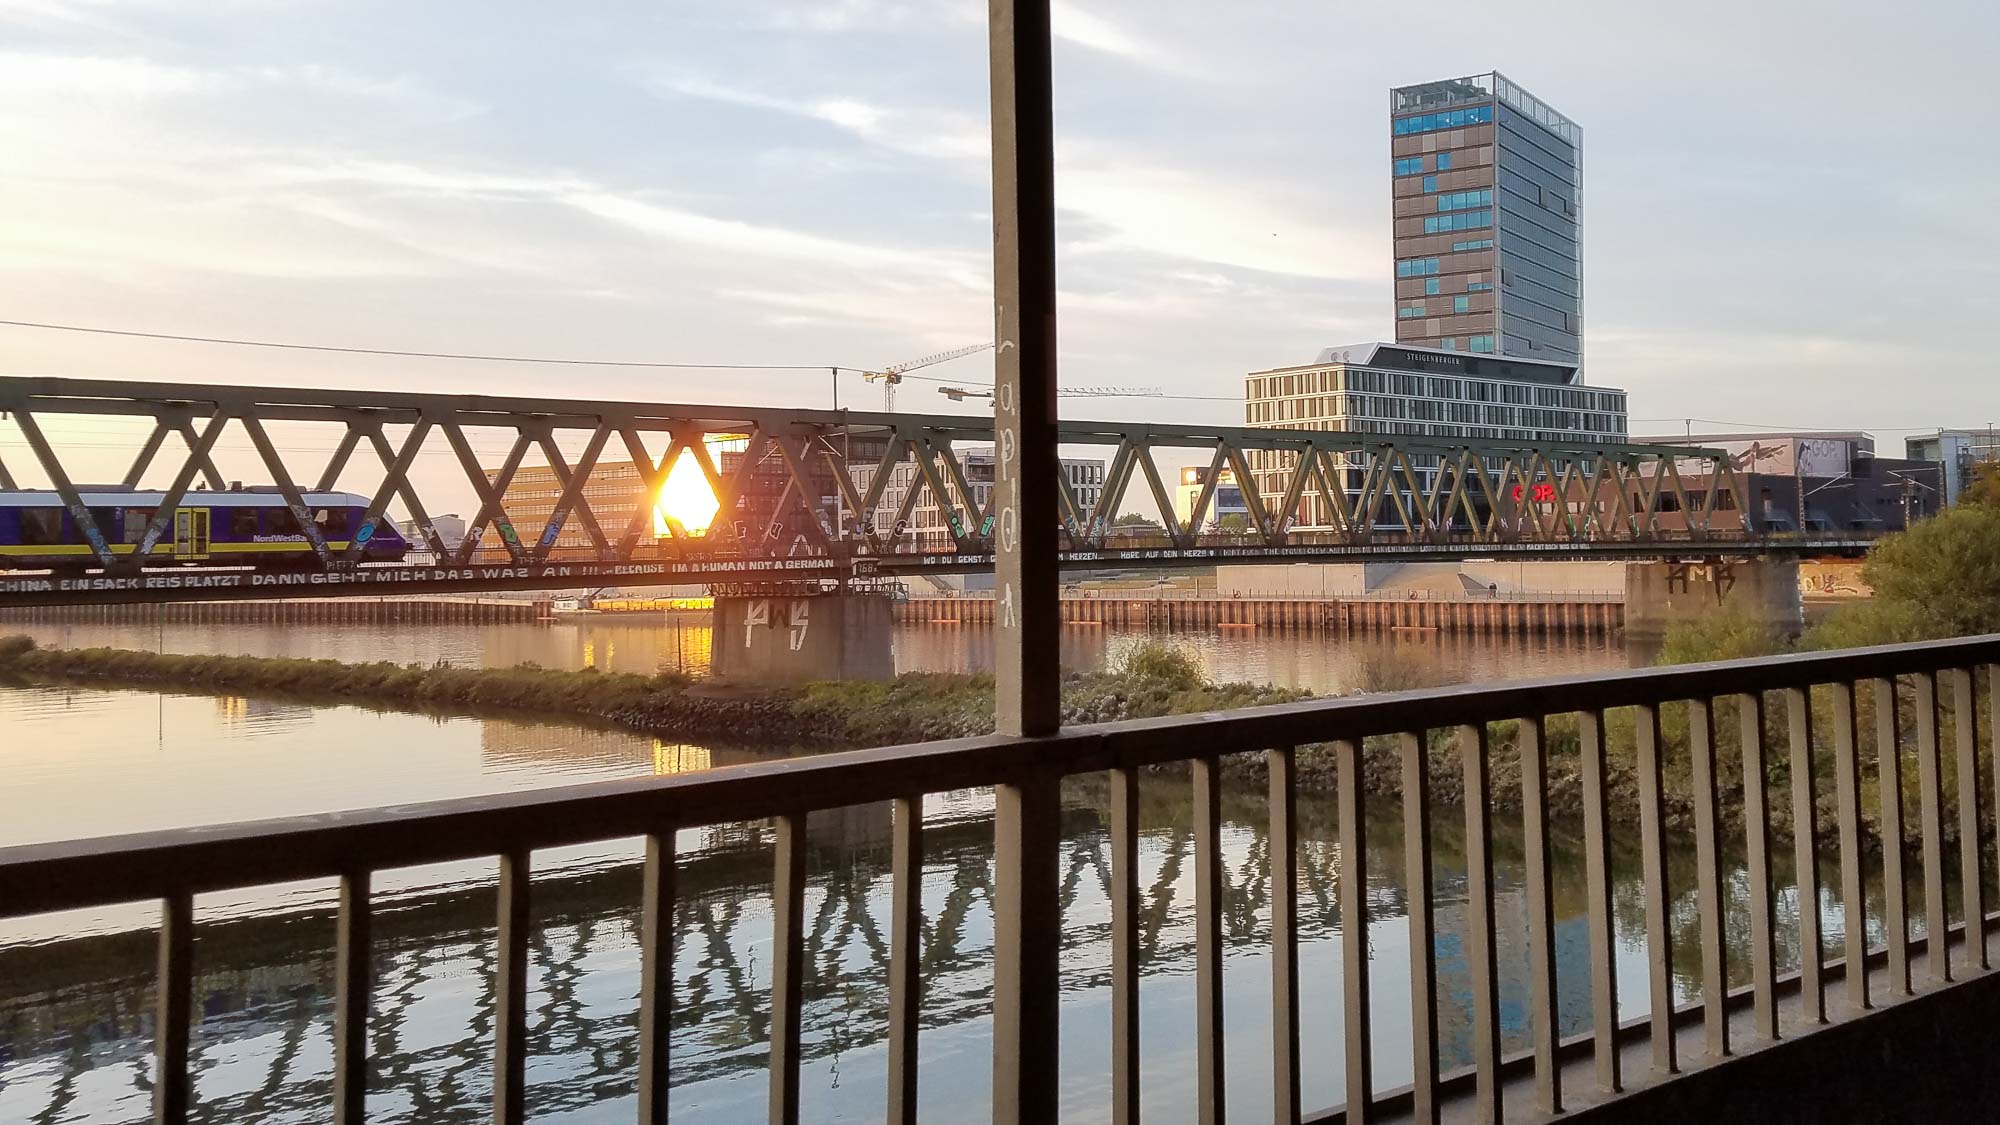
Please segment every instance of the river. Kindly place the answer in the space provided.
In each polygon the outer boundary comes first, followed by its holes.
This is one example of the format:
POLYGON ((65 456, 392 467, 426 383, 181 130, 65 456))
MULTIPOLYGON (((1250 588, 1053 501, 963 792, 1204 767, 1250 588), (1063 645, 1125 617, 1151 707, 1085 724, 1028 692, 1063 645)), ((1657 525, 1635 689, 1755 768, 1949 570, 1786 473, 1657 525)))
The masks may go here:
MULTIPOLYGON (((14 686, 0 690, 0 845, 684 771, 789 752, 668 744, 628 732, 203 696, 14 686)), ((325 1118, 331 1071, 332 886, 316 883, 203 896, 198 902, 194 1119, 209 1122, 314 1122, 325 1118)), ((137 906, 17 921, 0 927, 0 1122, 145 1121, 148 1111, 152 908, 137 906)), ((484 861, 381 873, 371 1121, 483 1120, 490 1074, 494 863, 484 861)), ((632 1118, 638 987, 635 840, 536 854, 529 1111, 538 1121, 621 1122, 632 1118)), ((675 1119, 727 1123, 763 1120, 771 938, 769 830, 756 823, 681 832, 675 966, 675 1119)), ((863 807, 811 818, 803 1119, 879 1121, 884 1092, 889 825, 886 807, 863 807)), ((927 799, 921 1114, 926 1122, 982 1121, 990 1077, 991 799, 986 792, 938 794, 927 799)), ((36 627, 43 642, 178 650, 648 670, 706 648, 706 632, 601 620, 571 625, 443 628, 36 627)), ((1519 639, 1352 641, 1265 633, 1182 636, 1214 675, 1331 690, 1555 673, 1624 664, 1617 646, 1519 639)), ((1158 775, 1142 784, 1143 1080, 1148 1121, 1184 1120, 1192 1107, 1194 1033, 1191 814, 1186 780, 1158 775)), ((1065 791, 1063 1103, 1067 1120, 1101 1119, 1109 1073, 1108 855, 1102 782, 1085 777, 1065 791)), ((1269 909, 1264 804, 1249 785, 1226 789, 1224 837, 1228 1096, 1231 1115, 1269 1117, 1269 909)), ((1304 1058, 1338 1059, 1342 941, 1330 799, 1302 796, 1299 893, 1304 1058)), ((1388 808, 1369 829, 1377 1081, 1384 1089, 1409 1080, 1407 946, 1399 818, 1388 808)), ((1441 1038, 1448 1066, 1470 1057, 1460 818, 1443 809, 1436 825, 1441 1038)), ((1525 1042, 1525 920, 1518 818, 1502 817, 1497 845, 1503 1017, 1511 1047, 1525 1042)), ((1588 1026, 1588 979, 1580 849, 1565 835, 1555 862, 1559 988, 1566 1032, 1588 1026)), ((1631 1016, 1648 1009, 1636 847, 1614 847, 1621 1010, 1631 1016)), ((899 668, 981 667, 987 632, 911 625, 897 632, 899 668)), ((1112 659, 1139 635, 1073 628, 1064 634, 1064 664, 1083 668, 1112 659)), ((1695 994, 1697 919, 1691 892, 1676 895, 1677 1000, 1695 994)), ((1344 1101, 1340 1066, 1305 1068, 1306 1106, 1344 1101)), ((1674 886, 1692 888, 1692 846, 1675 838, 1674 886)), ((1744 943, 1741 875, 1731 879, 1731 941, 1744 943)), ((1818 905, 1837 944, 1840 903, 1830 889, 1818 905)), ((1785 962, 1796 961, 1796 930, 1781 930, 1785 962)), ((1794 916, 1790 889, 1781 891, 1780 918, 1794 916)))

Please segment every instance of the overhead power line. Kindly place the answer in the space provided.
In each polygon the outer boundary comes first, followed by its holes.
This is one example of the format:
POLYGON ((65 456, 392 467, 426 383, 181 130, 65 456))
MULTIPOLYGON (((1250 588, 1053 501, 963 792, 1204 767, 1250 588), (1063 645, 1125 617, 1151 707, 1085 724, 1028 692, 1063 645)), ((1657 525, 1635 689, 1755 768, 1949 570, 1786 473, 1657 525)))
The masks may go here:
POLYGON ((0 319, 1 326, 182 342, 349 354, 507 363, 661 369, 802 371, 826 372, 832 364, 790 365, 724 363, 718 364, 592 359, 441 352, 312 344, 186 335, 0 319))

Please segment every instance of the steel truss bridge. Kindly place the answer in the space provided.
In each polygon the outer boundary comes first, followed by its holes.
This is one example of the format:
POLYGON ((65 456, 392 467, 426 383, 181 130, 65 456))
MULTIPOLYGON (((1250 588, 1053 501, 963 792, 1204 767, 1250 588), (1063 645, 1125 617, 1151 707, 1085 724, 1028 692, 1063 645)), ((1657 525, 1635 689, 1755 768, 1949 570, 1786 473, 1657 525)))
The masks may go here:
MULTIPOLYGON (((966 449, 995 447, 992 422, 963 416, 410 393, 0 377, 0 404, 29 453, 0 463, 0 490, 53 489, 89 548, 73 567, 0 572, 0 606, 400 594, 617 585, 826 581, 982 570, 993 566, 998 535, 990 462, 967 459, 966 449), (174 513, 230 486, 218 459, 232 430, 248 475, 291 510, 311 554, 307 562, 232 566, 175 558, 174 513), (364 562, 360 533, 336 548, 316 528, 304 496, 344 488, 369 496, 361 525, 373 530, 399 504, 431 562, 364 562), (653 502, 682 455, 696 465, 721 506, 710 529, 654 531, 653 502), (150 419, 150 430, 82 443, 129 465, 116 485, 81 484, 67 435, 94 419, 150 419), (508 510, 511 486, 524 465, 545 465, 559 492, 541 526, 519 526, 508 510), (106 527, 83 494, 108 488, 164 492, 144 528, 106 527), (460 543, 447 543, 430 514, 469 495, 478 508, 460 543), (920 503, 942 514, 935 535, 906 532, 920 503), (626 459, 637 469, 607 493, 599 466, 626 459), (414 473, 426 452, 456 463, 442 473, 414 473), (475 441, 499 440, 505 455, 484 457, 475 441), (898 465, 914 465, 905 487, 891 488, 898 465), (583 547, 560 543, 566 529, 580 529, 583 547), (380 466, 354 464, 364 444, 380 466)), ((1058 443, 1105 454, 1105 477, 1095 497, 1057 473, 1065 568, 1198 566, 1233 561, 1401 561, 1471 557, 1634 559, 1857 553, 1869 543, 1859 535, 1766 535, 1744 517, 1750 502, 1727 455, 1718 450, 1651 445, 1502 442, 1375 433, 1061 420, 1058 443), (1169 473, 1190 460, 1208 463, 1189 513, 1178 520, 1169 473), (1241 530, 1217 530, 1216 493, 1226 473, 1248 507, 1241 530), (1136 531, 1113 523, 1128 498, 1149 498, 1166 526, 1136 531), (1322 522, 1300 522, 1311 501, 1322 522), (1260 472, 1284 487, 1260 490, 1260 472)))

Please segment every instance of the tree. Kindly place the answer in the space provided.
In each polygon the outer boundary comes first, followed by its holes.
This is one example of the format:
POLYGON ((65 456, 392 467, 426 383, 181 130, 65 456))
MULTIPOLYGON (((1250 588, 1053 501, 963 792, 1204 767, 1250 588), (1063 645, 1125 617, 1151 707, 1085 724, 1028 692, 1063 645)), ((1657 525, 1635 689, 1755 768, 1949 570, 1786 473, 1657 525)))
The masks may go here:
POLYGON ((1158 522, 1139 513, 1133 512, 1118 516, 1112 521, 1113 527, 1150 529, 1158 530, 1162 527, 1158 522))
POLYGON ((1812 633, 1807 642, 1813 647, 1836 647, 1965 636, 2000 632, 2000 504, 1961 503, 1885 538, 1874 547, 1863 570, 1863 580, 1876 592, 1872 602, 1842 609, 1812 633))
POLYGON ((1973 466, 1973 481, 1960 495, 1959 504, 2000 509, 2000 460, 1985 460, 1973 466))
POLYGON ((1218 529, 1225 531, 1247 531, 1253 527, 1247 513, 1233 512, 1221 516, 1215 521, 1218 529))

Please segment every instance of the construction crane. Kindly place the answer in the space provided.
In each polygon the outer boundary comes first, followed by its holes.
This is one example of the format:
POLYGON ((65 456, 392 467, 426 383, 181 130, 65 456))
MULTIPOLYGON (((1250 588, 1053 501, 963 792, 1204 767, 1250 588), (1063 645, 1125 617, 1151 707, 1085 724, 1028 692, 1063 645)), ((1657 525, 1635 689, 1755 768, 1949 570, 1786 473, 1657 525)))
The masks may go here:
MULTIPOLYGON (((1163 397, 1163 391, 1156 387, 1089 386, 1091 387, 1059 388, 1057 392, 1059 397, 1163 397)), ((946 386, 938 388, 939 392, 955 402, 962 402, 968 399, 991 399, 995 396, 992 388, 973 388, 946 386)))
POLYGON ((895 386, 903 381, 903 376, 909 372, 981 352, 995 346, 990 342, 947 350, 910 361, 890 366, 878 371, 862 371, 863 378, 868 381, 881 381, 884 385, 883 412, 894 412, 895 386))

